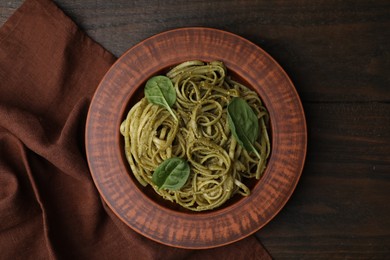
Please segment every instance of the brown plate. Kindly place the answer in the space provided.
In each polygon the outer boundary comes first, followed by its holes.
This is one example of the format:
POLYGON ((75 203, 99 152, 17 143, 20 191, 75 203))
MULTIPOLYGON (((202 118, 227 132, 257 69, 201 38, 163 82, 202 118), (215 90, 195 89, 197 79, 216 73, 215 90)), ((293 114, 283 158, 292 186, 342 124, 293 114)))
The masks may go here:
POLYGON ((299 97, 291 81, 279 65, 263 50, 247 40, 228 32, 206 28, 183 28, 161 33, 145 40, 130 49, 118 59, 102 80, 93 98, 88 115, 86 129, 86 149, 89 165, 94 182, 104 200, 117 216, 132 229, 151 239, 167 245, 184 248, 209 248, 225 245, 249 236, 264 226, 280 211, 292 194, 301 175, 306 154, 307 135, 304 113, 299 97), (206 61, 220 60, 225 63, 230 73, 256 91, 263 101, 270 114, 272 143, 272 153, 266 170, 262 178, 251 185, 251 195, 244 198, 237 197, 219 209, 198 213, 183 210, 171 203, 162 200, 147 188, 141 187, 132 175, 124 154, 123 143, 119 129, 121 123, 130 107, 143 93, 143 87, 146 80, 153 75, 163 72, 175 64, 194 59, 206 61))

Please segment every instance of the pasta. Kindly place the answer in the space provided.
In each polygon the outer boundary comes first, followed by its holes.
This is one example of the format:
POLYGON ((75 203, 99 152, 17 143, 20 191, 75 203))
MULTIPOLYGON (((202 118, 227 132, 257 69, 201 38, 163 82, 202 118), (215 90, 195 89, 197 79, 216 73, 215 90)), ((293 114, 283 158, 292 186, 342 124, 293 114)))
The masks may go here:
POLYGON ((178 120, 173 117, 164 107, 149 103, 147 99, 143 98, 131 108, 121 126, 120 131, 124 137, 125 151, 128 162, 135 177, 143 186, 151 185, 156 192, 165 199, 175 202, 188 209, 195 211, 201 211, 214 209, 220 206, 237 193, 247 197, 250 193, 250 189, 244 184, 243 178, 260 178, 265 169, 271 149, 266 126, 269 119, 268 113, 256 92, 233 80, 227 74, 227 70, 224 64, 218 61, 207 63, 200 61, 188 61, 174 67, 166 75, 173 83, 176 93, 176 101, 172 108, 178 120), (232 97, 240 97, 248 103, 255 113, 259 121, 260 134, 254 145, 260 156, 259 158, 239 145, 237 141, 233 136, 229 127, 226 109, 232 97), (191 173, 185 185, 179 190, 158 189, 152 181, 152 173, 163 161, 173 157, 186 158, 191 168, 191 173))

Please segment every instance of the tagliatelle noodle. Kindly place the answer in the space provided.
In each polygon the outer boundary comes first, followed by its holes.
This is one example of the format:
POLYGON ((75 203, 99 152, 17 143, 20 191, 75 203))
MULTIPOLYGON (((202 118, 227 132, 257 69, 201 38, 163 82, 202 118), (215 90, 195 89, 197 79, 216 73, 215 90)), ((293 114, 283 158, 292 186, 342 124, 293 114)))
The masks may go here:
POLYGON ((268 113, 256 92, 233 80, 227 74, 227 70, 223 63, 218 61, 207 63, 200 61, 189 61, 178 65, 169 71, 166 75, 173 82, 176 93, 177 99, 172 109, 177 116, 179 120, 175 120, 169 112, 163 107, 151 104, 144 97, 131 108, 120 129, 125 141, 125 154, 135 178, 144 186, 151 185, 155 191, 165 199, 179 204, 185 208, 195 211, 211 210, 220 206, 237 193, 247 197, 250 193, 250 189, 242 182, 244 178, 260 178, 264 172, 271 149, 269 137, 266 126, 269 119, 268 113), (249 104, 259 119, 260 133, 259 137, 256 141, 255 146, 260 155, 260 159, 240 146, 231 133, 229 127, 226 108, 233 97, 241 97, 249 104), (187 182, 180 190, 174 191, 163 189, 158 189, 152 180, 153 171, 165 160, 173 157, 179 157, 187 160, 191 169, 190 176, 187 182))

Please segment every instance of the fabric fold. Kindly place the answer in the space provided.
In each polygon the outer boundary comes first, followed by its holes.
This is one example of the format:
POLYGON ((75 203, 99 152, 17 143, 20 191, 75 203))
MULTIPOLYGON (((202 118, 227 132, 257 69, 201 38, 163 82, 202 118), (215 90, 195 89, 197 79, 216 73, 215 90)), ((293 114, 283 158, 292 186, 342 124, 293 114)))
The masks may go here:
POLYGON ((93 183, 87 164, 84 145, 84 135, 86 118, 89 104, 100 81, 116 58, 86 35, 50 0, 26 0, 0 29, 0 231, 0 246, 1 258, 8 259, 194 259, 204 258, 265 259, 271 259, 260 243, 253 236, 228 246, 215 249, 197 251, 172 248, 149 240, 130 229, 115 216, 101 199, 93 183))

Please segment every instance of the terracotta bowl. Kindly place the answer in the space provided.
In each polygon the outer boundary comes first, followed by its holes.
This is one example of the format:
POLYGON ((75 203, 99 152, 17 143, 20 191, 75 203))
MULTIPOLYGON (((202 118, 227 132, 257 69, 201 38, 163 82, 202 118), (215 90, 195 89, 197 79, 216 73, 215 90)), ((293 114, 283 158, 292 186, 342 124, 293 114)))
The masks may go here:
POLYGON ((119 58, 102 80, 92 100, 86 124, 86 149, 89 165, 94 182, 102 197, 115 214, 133 230, 157 242, 176 247, 197 249, 217 247, 231 243, 249 236, 267 224, 282 208, 291 196, 301 175, 306 154, 307 137, 304 113, 299 97, 291 81, 279 65, 264 51, 254 44, 232 33, 208 28, 183 28, 161 33, 145 40, 130 49, 119 58), (143 88, 147 79, 154 75, 162 73, 172 66, 188 60, 223 61, 231 75, 257 92, 270 113, 270 129, 272 140, 272 152, 265 173, 260 180, 247 182, 251 189, 251 195, 245 198, 237 195, 222 207, 214 210, 202 212, 192 212, 162 199, 150 188, 140 186, 133 176, 124 154, 124 145, 119 130, 120 125, 131 106, 143 96, 143 88))

